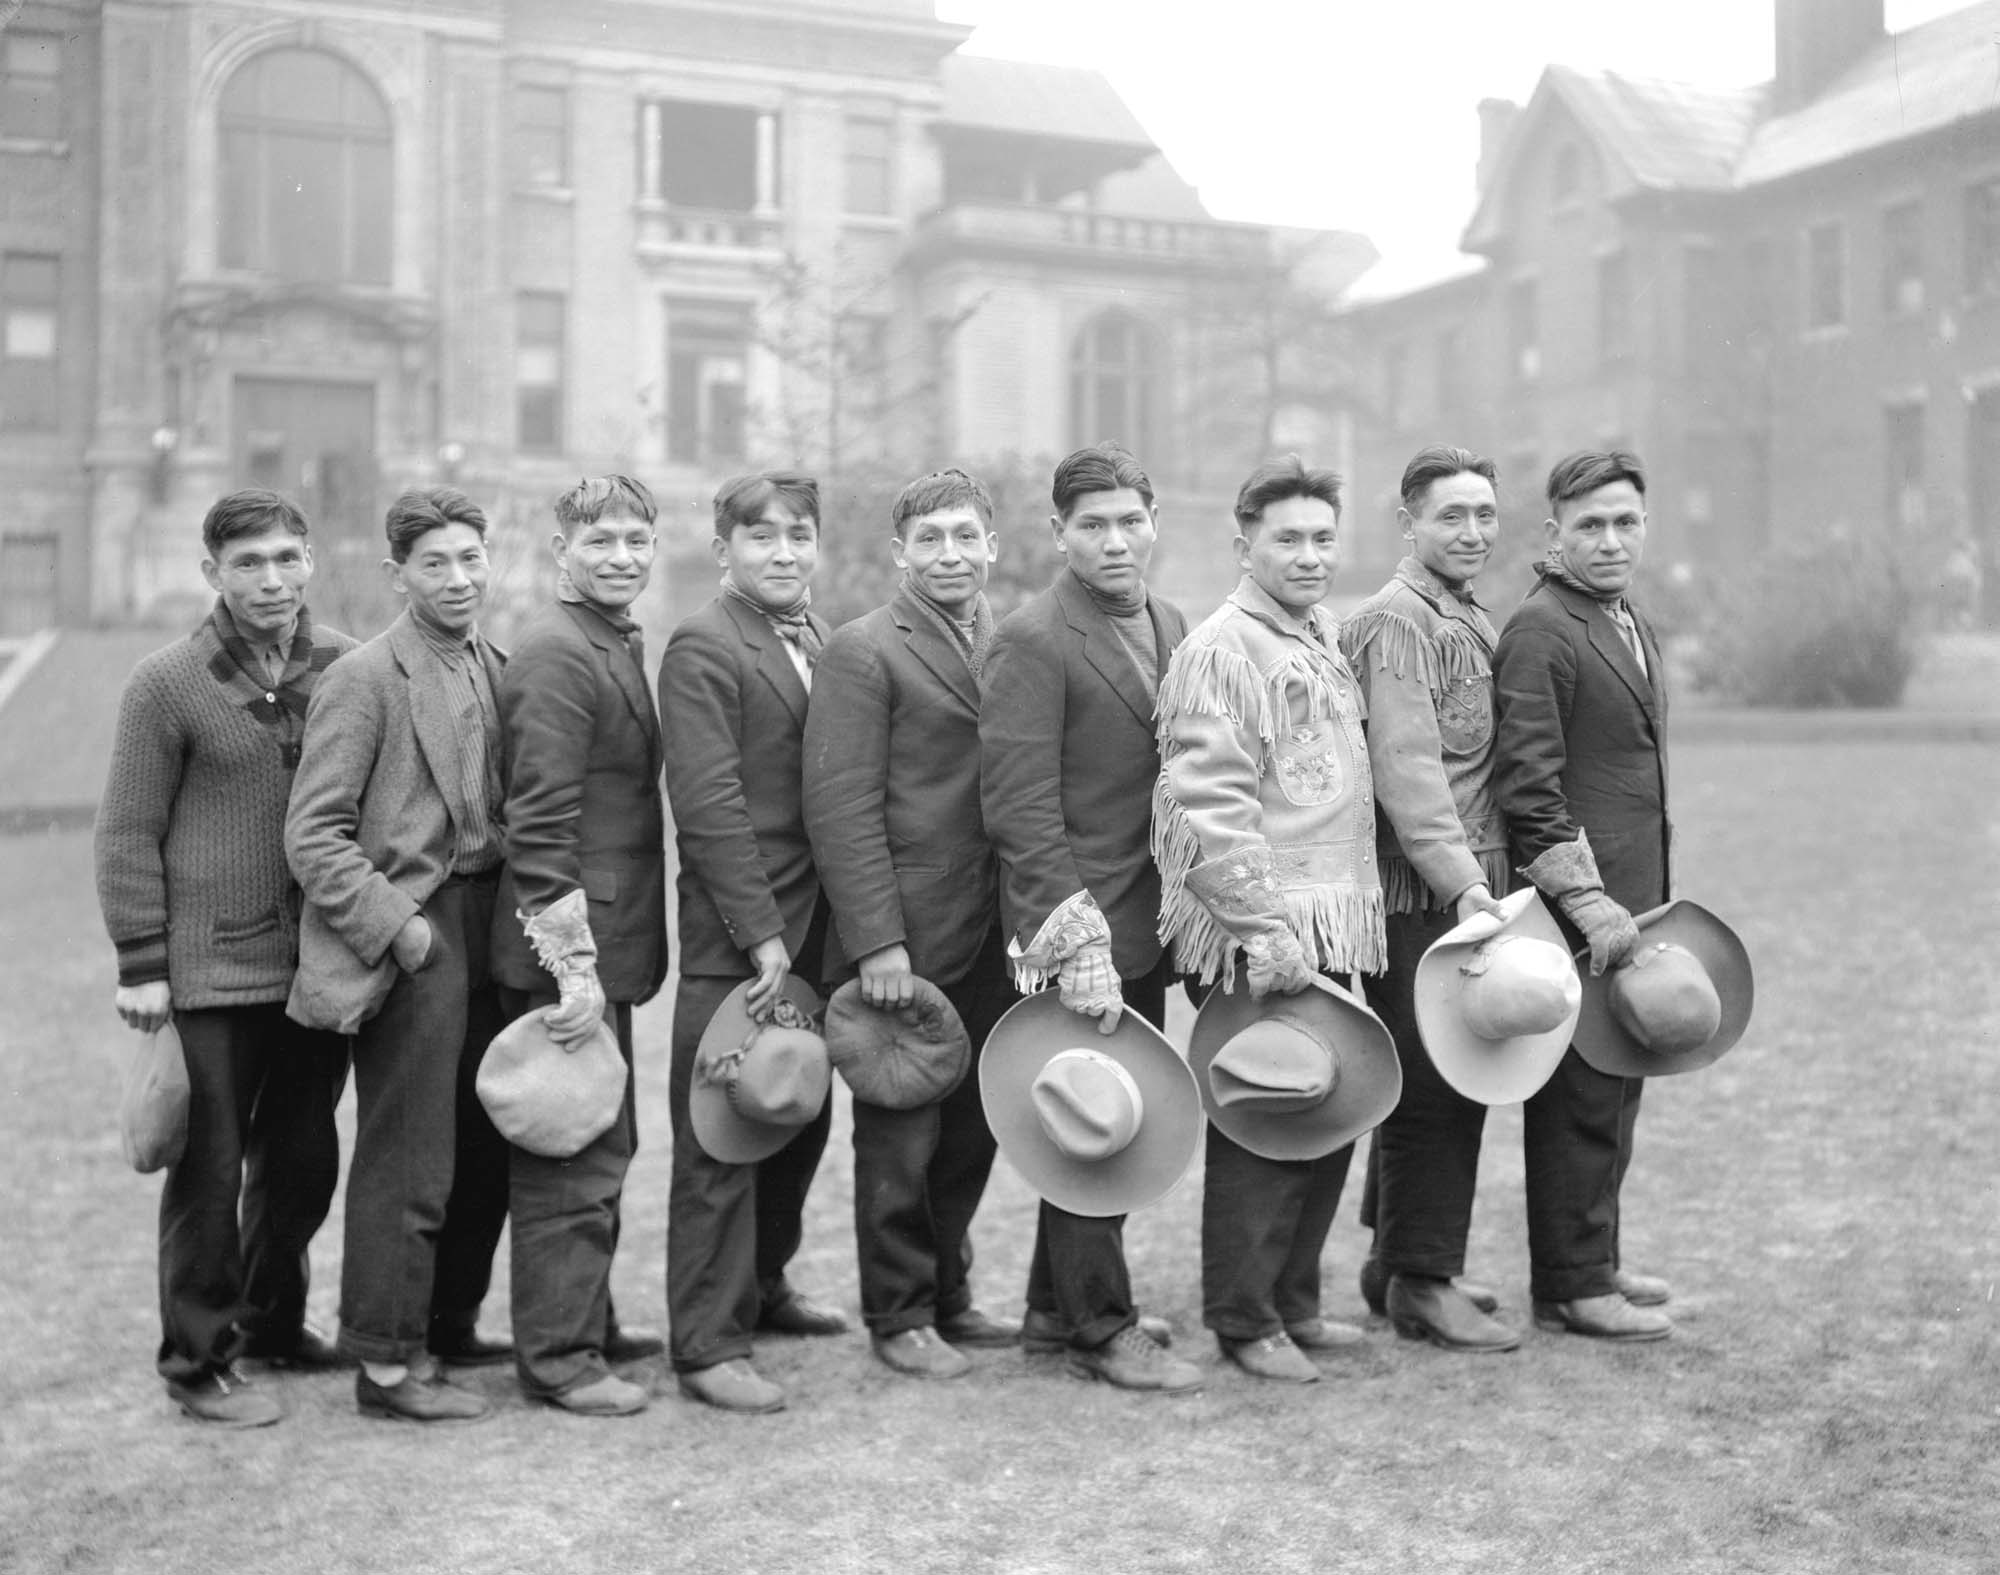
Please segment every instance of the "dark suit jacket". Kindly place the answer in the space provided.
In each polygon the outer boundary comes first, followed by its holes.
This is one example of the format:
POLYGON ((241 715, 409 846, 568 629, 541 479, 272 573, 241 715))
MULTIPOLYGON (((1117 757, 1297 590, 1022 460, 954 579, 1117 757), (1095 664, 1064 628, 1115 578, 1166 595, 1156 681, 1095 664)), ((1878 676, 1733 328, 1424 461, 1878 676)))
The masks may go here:
MULTIPOLYGON (((442 666, 407 610, 385 632, 330 666, 314 687, 285 827, 285 854, 304 894, 299 961, 287 1013, 306 1025, 350 1034, 378 1010, 394 981, 396 965, 389 949, 397 933, 449 876, 454 848, 454 821, 464 818, 456 723, 445 701, 442 666)), ((505 655, 481 639, 478 647, 496 694, 505 678, 505 655)))
MULTIPOLYGON (((998 628, 982 675, 981 748, 982 797, 987 831, 1000 858, 1003 923, 1025 946, 1057 905, 1087 886, 1110 924, 1115 965, 1123 978, 1138 978, 1157 963, 1160 878, 1150 856, 1151 798, 1160 766, 1151 700, 1124 642, 1067 569, 1052 586, 1009 615, 998 628)), ((1180 610, 1154 595, 1149 602, 1162 674, 1188 626, 1180 610)))
POLYGON ((1579 829, 1586 831, 1609 896, 1637 914, 1668 899, 1670 830, 1667 807, 1665 666, 1656 640, 1646 619, 1634 611, 1651 678, 1641 671, 1613 621, 1595 600, 1546 577, 1529 594, 1504 627, 1494 659, 1498 722, 1494 783, 1517 865, 1525 866, 1550 847, 1575 840, 1579 829))
MULTIPOLYGON (((746 948, 779 934, 796 960, 804 944, 819 892, 801 805, 802 742, 809 696, 781 640, 764 617, 733 598, 721 595, 683 621, 670 638, 659 669, 659 702, 665 746, 665 775, 680 861, 677 889, 682 972, 687 975, 741 977, 753 973, 746 948)), ((824 639, 828 626, 814 616, 813 624, 824 639)))
POLYGON ((898 942, 906 944, 914 972, 942 987, 954 984, 970 969, 998 918, 996 864, 980 813, 978 687, 955 641, 922 609, 911 591, 900 587, 889 604, 836 631, 817 667, 805 736, 805 817, 816 866, 834 916, 825 977, 839 979, 865 954, 898 942))
POLYGON ((601 984, 610 1002, 643 1002, 656 993, 667 972, 663 820, 659 787, 661 733, 644 672, 616 629, 587 605, 557 602, 535 613, 516 645, 498 693, 505 748, 507 866, 495 908, 491 967, 501 983, 517 989, 546 991, 554 986, 523 932, 516 910, 536 913, 580 886, 585 894, 601 984))

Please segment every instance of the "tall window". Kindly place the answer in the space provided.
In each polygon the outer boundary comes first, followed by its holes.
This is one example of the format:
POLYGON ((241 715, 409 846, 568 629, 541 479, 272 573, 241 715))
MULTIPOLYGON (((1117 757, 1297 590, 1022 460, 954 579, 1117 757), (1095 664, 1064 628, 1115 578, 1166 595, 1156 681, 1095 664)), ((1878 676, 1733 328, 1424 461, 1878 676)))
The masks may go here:
POLYGON ((0 138, 48 141, 59 140, 63 133, 59 84, 61 68, 61 38, 57 34, 8 31, 0 34, 0 138))
POLYGON ((893 202, 893 125, 888 119, 849 117, 845 126, 845 211, 852 214, 883 215, 891 212, 893 202))
POLYGON ((1765 339, 1776 329, 1776 265, 1774 248, 1770 238, 1760 236, 1748 241, 1743 254, 1745 335, 1754 342, 1765 339))
POLYGON ((1154 381, 1156 361, 1151 333, 1137 319, 1114 309, 1095 316, 1076 337, 1070 356, 1070 427, 1072 448, 1111 439, 1143 455, 1151 450, 1150 397, 1154 381))
POLYGON ((666 201, 667 205, 746 214, 771 203, 775 191, 760 189, 775 176, 760 169, 760 136, 768 139, 775 160, 775 131, 759 133, 759 112, 736 106, 669 100, 648 101, 641 109, 641 197, 666 201))
POLYGON ((694 299, 670 299, 667 303, 667 443, 669 460, 679 464, 712 465, 740 462, 746 454, 746 382, 750 327, 748 308, 739 303, 694 299))
POLYGON ((56 376, 59 333, 60 262, 56 256, 9 252, 0 258, 0 429, 49 429, 55 425, 58 401, 56 376))
POLYGON ((516 188, 566 188, 570 183, 569 165, 568 92, 562 87, 522 83, 513 87, 513 178, 516 188))
POLYGON ((1622 250, 1600 256, 1597 263, 1599 353, 1601 362, 1610 364, 1626 360, 1633 351, 1632 298, 1629 255, 1622 250))
POLYGON ((1838 220, 1809 226, 1806 232, 1806 325, 1809 330, 1841 326, 1847 320, 1846 250, 1844 227, 1838 220))
POLYGON ((553 292, 523 292, 517 297, 516 338, 517 442, 523 452, 558 453, 563 450, 566 343, 566 296, 553 292))
POLYGON ((1920 312, 1924 303, 1923 205, 1919 200, 1894 205, 1884 211, 1882 238, 1882 305, 1884 313, 1891 316, 1920 312))
POLYGON ((1924 473, 1925 405, 1920 401, 1902 401, 1885 406, 1886 514, 1890 525, 1907 536, 1919 533, 1925 524, 1924 473))
POLYGON ((1965 191, 1964 215, 1965 289, 1967 294, 1973 296, 2000 293, 2000 179, 1970 186, 1965 191))
POLYGON ((1507 310, 1510 373, 1516 380, 1531 381, 1540 375, 1538 285, 1532 278, 1512 281, 1508 289, 1507 310))
POLYGON ((1582 161, 1580 149, 1574 144, 1564 144, 1554 155, 1551 167, 1550 187, 1551 205, 1554 210, 1561 211, 1574 207, 1582 200, 1582 161))
POLYGON ((285 47, 260 55, 241 68, 226 86, 220 104, 220 251, 223 267, 264 271, 291 279, 387 284, 391 277, 392 135, 385 102, 360 72, 330 53, 285 47))

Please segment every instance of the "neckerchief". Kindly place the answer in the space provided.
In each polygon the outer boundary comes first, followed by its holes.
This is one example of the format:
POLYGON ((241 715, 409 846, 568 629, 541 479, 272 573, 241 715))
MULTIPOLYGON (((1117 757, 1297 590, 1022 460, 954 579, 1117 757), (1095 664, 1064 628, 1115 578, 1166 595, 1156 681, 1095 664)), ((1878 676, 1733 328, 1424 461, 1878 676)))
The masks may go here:
POLYGON ((809 617, 810 589, 803 591, 795 602, 782 609, 774 609, 739 588, 733 580, 725 577, 722 583, 723 594, 735 599, 764 617, 777 635, 798 648, 809 666, 815 665, 824 643, 809 617))
POLYGON ((605 606, 577 590, 567 570, 560 568, 556 590, 557 601, 586 606, 612 627, 622 638, 629 652, 644 672, 643 634, 639 623, 628 615, 605 606))
POLYGON ((286 644, 282 676, 273 684, 253 645, 240 633, 223 599, 218 598, 210 615, 209 624, 221 648, 210 661, 210 675, 236 696, 239 704, 262 725, 272 731, 287 769, 296 769, 310 691, 312 630, 309 612, 301 606, 290 641, 286 644))
POLYGON ((975 679, 980 677, 993 634, 994 622, 985 594, 981 592, 975 597, 970 632, 922 590, 912 575, 906 573, 902 582, 923 612, 935 623, 945 630, 966 662, 975 679))
POLYGON ((1617 628, 1643 673, 1650 674, 1636 622, 1623 592, 1607 594, 1588 585, 1568 570, 1551 549, 1551 555, 1537 565, 1538 572, 1597 602, 1605 611, 1617 628))

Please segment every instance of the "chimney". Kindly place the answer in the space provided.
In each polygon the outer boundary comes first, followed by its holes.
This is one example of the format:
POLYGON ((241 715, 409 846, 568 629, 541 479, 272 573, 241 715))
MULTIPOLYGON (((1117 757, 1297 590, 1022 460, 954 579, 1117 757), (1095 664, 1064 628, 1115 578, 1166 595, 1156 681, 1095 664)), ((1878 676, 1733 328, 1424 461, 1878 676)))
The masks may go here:
POLYGON ((1490 97, 1479 100, 1477 107, 1480 129, 1479 153, 1476 174, 1476 189, 1481 195, 1485 192, 1510 134, 1521 112, 1521 106, 1510 100, 1490 97))
POLYGON ((1774 111, 1784 113, 1809 103, 1874 43, 1884 36, 1884 0, 1775 0, 1775 52, 1774 111))

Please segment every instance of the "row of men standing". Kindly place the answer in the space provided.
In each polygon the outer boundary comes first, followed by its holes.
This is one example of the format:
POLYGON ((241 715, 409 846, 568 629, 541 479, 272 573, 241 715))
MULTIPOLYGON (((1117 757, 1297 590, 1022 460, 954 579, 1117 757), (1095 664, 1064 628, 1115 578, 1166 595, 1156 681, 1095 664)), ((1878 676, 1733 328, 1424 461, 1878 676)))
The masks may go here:
MULTIPOLYGON (((305 521, 269 493, 222 499, 203 528, 216 609, 192 638, 144 662, 128 688, 98 835, 99 889, 120 960, 120 1014, 141 1029, 175 1016, 196 1090, 189 1156, 170 1172, 161 1210, 162 1375, 189 1414, 239 1425, 279 1414, 235 1363, 242 1354, 310 1367, 353 1356, 363 1412, 431 1421, 483 1415, 485 1401, 445 1377, 440 1364, 507 1359, 475 1326, 499 1232, 513 1218, 514 1364, 529 1395, 588 1414, 629 1414, 646 1395, 612 1368, 661 1344, 618 1323, 607 1291, 622 1179, 636 1138, 630 1098, 614 1127, 569 1163, 542 1161, 497 1137, 471 1089, 480 1053, 502 1022, 539 1007, 559 1038, 611 1023, 629 1067, 632 1010, 667 972, 659 783, 663 770, 678 830, 681 981, 674 1008, 669 1286, 673 1361, 685 1392, 728 1409, 775 1410, 784 1396, 749 1363, 754 1330, 832 1333, 845 1323, 786 1282, 828 1114, 754 1166, 715 1161, 692 1136, 686 1110, 703 1028, 746 978, 753 1013, 768 1015, 792 974, 820 983, 856 972, 872 1004, 898 1006, 921 977, 944 988, 977 1046, 1022 984, 1058 981, 1065 1003, 1111 1024, 1125 1007, 1160 1022, 1171 975, 1147 813, 1159 767, 1153 703, 1186 621, 1144 585, 1155 528, 1151 485, 1128 454, 1103 445, 1057 468, 1053 528, 1066 572, 996 632, 981 591, 994 547, 984 490, 956 471, 920 479, 898 501, 892 550, 906 577, 890 604, 832 636, 808 606, 820 511, 811 479, 783 471, 739 479, 717 496, 714 550, 724 593, 675 631, 661 665, 656 714, 629 606, 646 585, 654 548, 651 498, 627 477, 586 482, 557 502, 557 595, 506 657, 478 634, 486 522, 462 493, 406 494, 389 514, 390 577, 409 611, 367 648, 309 623, 305 521), (358 1099, 337 1352, 304 1323, 305 1247, 328 1208, 337 1164, 331 1114, 351 1052, 358 1099)), ((1116 1221, 1042 1207, 1022 1327, 973 1305, 967 1231, 994 1153, 972 1079, 940 1105, 899 1113, 856 1103, 856 1209, 864 1318, 883 1361, 924 1377, 964 1371, 963 1345, 1069 1349, 1075 1370, 1132 1388, 1186 1389, 1200 1372, 1166 1353, 1164 1324, 1137 1315, 1116 1221)), ((1470 1350, 1465 1325, 1412 1293, 1457 1273, 1448 1245, 1382 1261, 1400 1326, 1470 1350)), ((1315 1282, 1270 1332, 1208 1318, 1246 1371, 1271 1340, 1337 1345, 1348 1335, 1318 1316, 1315 1282)), ((1538 1255, 1535 1294, 1582 1332, 1600 1333, 1598 1274, 1545 1276, 1538 1255)), ((1492 511, 1458 508, 1451 530, 1491 545, 1492 511)), ((1603 891, 1594 869, 1572 869, 1584 914, 1603 891)), ((1470 575, 1426 584, 1470 604, 1470 575)), ((1452 912, 1469 888, 1429 899, 1452 912)))

